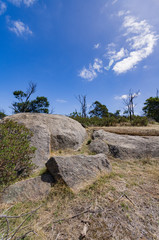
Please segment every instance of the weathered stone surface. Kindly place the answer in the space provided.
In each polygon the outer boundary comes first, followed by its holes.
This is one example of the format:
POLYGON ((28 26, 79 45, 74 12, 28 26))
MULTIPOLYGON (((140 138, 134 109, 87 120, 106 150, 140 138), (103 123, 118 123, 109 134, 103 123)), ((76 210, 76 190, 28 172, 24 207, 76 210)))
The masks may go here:
POLYGON ((87 156, 81 155, 71 156, 67 156, 63 157, 59 156, 50 158, 48 162, 47 161, 46 166, 48 170, 56 180, 61 179, 75 192, 78 192, 79 190, 92 183, 99 175, 107 173, 111 170, 111 167, 109 162, 105 155, 106 154, 100 154, 96 155, 91 155, 87 156))
POLYGON ((89 150, 92 152, 97 154, 102 153, 108 154, 109 153, 109 149, 108 146, 105 141, 104 141, 100 139, 96 139, 92 141, 91 142, 89 145, 89 150))
POLYGON ((11 204, 9 203, 19 202, 23 202, 29 200, 30 200, 34 201, 39 200, 47 196, 51 189, 51 187, 54 182, 54 180, 52 176, 48 173, 46 173, 41 176, 21 181, 9 186, 2 194, 0 200, 2 203, 11 204))
POLYGON ((86 136, 86 131, 81 124, 74 120, 65 116, 59 115, 46 114, 34 113, 19 113, 5 118, 3 119, 11 119, 19 123, 23 124, 29 129, 33 131, 34 135, 31 140, 33 146, 37 148, 35 156, 32 160, 34 164, 35 164, 39 167, 43 167, 46 162, 50 156, 50 152, 54 150, 70 148, 73 149, 78 149, 83 142, 86 136))
POLYGON ((136 158, 142 158, 146 157, 159 158, 159 137, 157 136, 146 136, 144 137, 138 136, 120 135, 112 133, 107 132, 103 130, 98 130, 93 133, 93 137, 95 140, 98 139, 105 141, 108 145, 110 154, 114 157, 117 158, 125 159, 136 158))

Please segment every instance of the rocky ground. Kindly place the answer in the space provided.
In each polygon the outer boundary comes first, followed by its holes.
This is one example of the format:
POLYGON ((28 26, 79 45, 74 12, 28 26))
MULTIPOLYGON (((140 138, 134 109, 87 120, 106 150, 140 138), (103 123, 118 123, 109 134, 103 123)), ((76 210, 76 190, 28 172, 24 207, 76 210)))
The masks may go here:
MULTIPOLYGON (((27 220, 26 216, 15 219, 9 219, 10 232, 14 230, 26 219, 21 228, 17 233, 13 239, 32 239, 75 240, 79 239, 96 240, 109 240, 117 239, 134 240, 138 239, 143 240, 155 240, 159 239, 159 164, 159 160, 148 159, 123 161, 111 158, 112 172, 100 178, 93 184, 81 191, 77 194, 73 194, 63 183, 57 183, 53 186, 49 196, 41 201, 31 201, 9 205, 1 205, 1 211, 7 215, 16 216, 29 212, 41 206, 36 213, 31 214, 27 220), (17 238, 24 236, 24 238, 17 238)), ((4 232, 7 228, 7 224, 4 218, 0 225, 0 232, 4 232)))
MULTIPOLYGON (((80 239, 91 240, 157 240, 159 239, 159 158, 153 158, 147 155, 138 159, 128 158, 121 159, 115 158, 108 154, 110 163, 112 170, 101 176, 93 183, 76 193, 70 190, 62 180, 52 183, 52 187, 50 193, 41 200, 36 199, 36 194, 37 188, 34 192, 34 186, 38 186, 40 179, 38 175, 44 174, 46 169, 39 170, 31 176, 35 180, 32 182, 33 188, 29 183, 30 179, 27 180, 30 187, 35 196, 32 200, 28 200, 23 202, 6 204, 4 203, 0 205, 0 216, 7 216, 0 219, 0 240, 4 239, 47 240, 76 240, 80 239)), ((51 153, 51 157, 59 156, 58 158, 64 160, 63 156, 68 157, 71 155, 85 155, 89 159, 91 156, 90 145, 95 140, 100 142, 99 146, 94 144, 98 152, 101 145, 105 152, 109 152, 109 145, 104 145, 105 140, 99 138, 92 140, 93 131, 97 130, 96 135, 101 128, 89 128, 87 131, 87 138, 81 148, 76 150, 60 149, 51 153)), ((125 127, 125 132, 123 127, 109 128, 110 132, 121 134, 121 130, 123 135, 131 132, 130 135, 147 136, 159 136, 159 125, 143 128, 138 128, 125 127), (151 128, 155 129, 156 133, 152 135, 151 128), (137 135, 137 129, 139 130, 137 135)), ((42 183, 46 188, 42 187, 44 193, 48 191, 48 185, 42 183)), ((106 134, 110 142, 113 135, 106 134)), ((108 132, 106 127, 101 129, 108 132)), ((21 193, 17 192, 15 198, 21 193)), ((102 131, 99 136, 104 136, 102 131)), ((134 141, 134 137, 129 140, 134 141)), ((122 147, 119 143, 117 146, 122 147)))

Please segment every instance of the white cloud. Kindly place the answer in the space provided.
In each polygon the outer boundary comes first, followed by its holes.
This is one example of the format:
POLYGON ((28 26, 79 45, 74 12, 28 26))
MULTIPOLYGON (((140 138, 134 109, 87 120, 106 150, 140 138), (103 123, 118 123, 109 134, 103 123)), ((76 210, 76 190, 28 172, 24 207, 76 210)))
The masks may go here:
MULTIPOLYGON (((123 60, 119 61, 117 61, 121 59, 116 59, 117 62, 115 64, 113 68, 114 71, 118 74, 124 73, 136 67, 136 65, 144 59, 148 57, 153 51, 155 46, 158 39, 158 37, 155 32, 152 31, 152 27, 148 24, 146 20, 140 21, 139 21, 134 17, 130 16, 126 16, 124 17, 123 26, 125 30, 126 28, 126 33, 123 35, 127 37, 126 42, 128 43, 129 47, 129 53, 128 50, 123 60)), ((122 53, 124 53, 123 49, 122 52, 121 52, 117 54, 122 55, 122 53)))
POLYGON ((79 76, 82 78, 89 80, 87 81, 92 81, 93 79, 97 77, 97 73, 91 68, 89 66, 89 69, 87 69, 84 67, 80 72, 79 76))
POLYGON ((0 2, 0 15, 4 14, 6 12, 7 8, 7 7, 6 3, 5 3, 1 1, 0 2))
POLYGON ((139 91, 137 92, 132 94, 132 92, 130 95, 126 94, 124 94, 120 96, 115 96, 115 98, 113 99, 118 100, 128 100, 126 99, 130 98, 130 96, 134 98, 141 95, 141 92, 139 91))
POLYGON ((94 49, 98 49, 100 47, 100 43, 98 43, 94 45, 94 49))
POLYGON ((67 103, 67 101, 62 99, 56 99, 56 102, 61 103, 67 103))
POLYGON ((109 60, 109 65, 106 67, 104 68, 107 70, 109 70, 114 63, 122 59, 123 59, 123 58, 128 56, 128 50, 123 48, 122 48, 117 52, 116 53, 115 46, 116 45, 111 44, 110 46, 110 43, 108 47, 107 50, 108 48, 107 57, 108 55, 110 62, 109 60))
POLYGON ((8 0, 8 1, 17 6, 20 6, 22 4, 27 5, 25 6, 29 7, 34 4, 36 0, 8 0))
POLYGON ((128 50, 123 48, 121 48, 117 53, 116 50, 112 50, 108 52, 108 54, 111 62, 113 59, 113 61, 117 61, 120 60, 128 55, 128 50))
POLYGON ((21 36, 32 35, 32 31, 30 30, 28 26, 21 21, 19 20, 15 20, 17 21, 10 20, 10 19, 8 16, 7 21, 9 26, 8 27, 10 31, 14 32, 17 36, 21 36))
MULTIPOLYGON (((103 72, 103 69, 107 71, 111 69, 117 74, 121 74, 136 68, 139 62, 143 60, 153 53, 156 44, 159 38, 159 36, 152 30, 152 26, 145 20, 140 21, 135 17, 130 15, 130 11, 118 11, 118 16, 123 18, 122 28, 124 32, 118 39, 124 38, 124 44, 122 40, 122 45, 117 44, 113 43, 113 42, 107 45, 106 52, 103 56, 109 60, 108 65, 104 66, 103 61, 98 59, 95 59, 93 64, 89 64, 88 68, 84 67, 80 72, 79 76, 90 81, 97 77, 99 73, 103 72)), ((93 48, 98 48, 99 44, 97 43, 93 48)))
POLYGON ((97 58, 94 61, 93 65, 91 64, 89 64, 89 68, 88 69, 84 67, 80 72, 79 75, 80 77, 89 80, 87 81, 91 81, 97 77, 97 73, 98 73, 102 72, 103 64, 102 60, 101 60, 97 58))
POLYGON ((35 3, 36 0, 23 0, 24 4, 28 6, 28 7, 35 3))
POLYGON ((122 10, 118 12, 117 16, 121 17, 122 16, 130 14, 130 11, 129 11, 122 10))
POLYGON ((103 63, 102 60, 96 58, 94 61, 93 68, 95 70, 98 72, 102 72, 103 63))
POLYGON ((116 95, 115 100, 124 100, 128 99, 129 96, 125 94, 121 96, 117 96, 116 95))
POLYGON ((108 71, 108 69, 109 71, 112 65, 113 65, 114 61, 112 58, 109 62, 109 65, 103 68, 108 71))

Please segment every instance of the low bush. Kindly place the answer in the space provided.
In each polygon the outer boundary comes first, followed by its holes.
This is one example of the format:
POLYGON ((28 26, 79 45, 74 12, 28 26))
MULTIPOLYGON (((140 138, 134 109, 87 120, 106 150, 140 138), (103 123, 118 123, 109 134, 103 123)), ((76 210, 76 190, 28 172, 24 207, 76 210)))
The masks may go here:
POLYGON ((147 126, 148 125, 148 121, 147 117, 135 116, 134 115, 132 122, 131 120, 131 125, 134 126, 147 126))
POLYGON ((17 123, 11 120, 7 120, 0 123, 0 187, 5 186, 3 185, 8 185, 17 178, 25 176, 27 176, 30 172, 33 167, 31 160, 36 149, 35 147, 30 146, 30 140, 32 136, 33 135, 31 131, 26 128, 25 126, 17 124, 17 123))
POLYGON ((116 126, 118 124, 123 125, 128 124, 134 126, 146 126, 148 125, 148 121, 147 117, 135 116, 134 116, 132 121, 129 120, 128 117, 122 116, 117 117, 113 116, 106 117, 100 118, 96 116, 94 117, 83 117, 77 114, 76 116, 69 116, 80 123, 85 127, 93 126, 97 126, 101 127, 106 126, 116 126))

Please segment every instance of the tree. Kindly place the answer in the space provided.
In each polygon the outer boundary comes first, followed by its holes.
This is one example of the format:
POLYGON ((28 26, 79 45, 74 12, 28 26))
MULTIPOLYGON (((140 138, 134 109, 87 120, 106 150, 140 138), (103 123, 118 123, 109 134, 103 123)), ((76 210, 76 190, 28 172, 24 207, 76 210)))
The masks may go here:
POLYGON ((30 81, 28 89, 24 92, 20 90, 18 91, 14 91, 13 94, 17 100, 17 102, 15 102, 12 104, 12 108, 14 112, 15 113, 30 112, 45 113, 49 113, 48 106, 49 108, 49 103, 46 97, 38 97, 34 100, 30 100, 31 95, 36 92, 36 84, 31 82, 30 81))
POLYGON ((96 116, 100 118, 107 117, 109 116, 108 110, 106 106, 102 104, 98 101, 96 101, 92 104, 91 108, 94 108, 89 112, 90 116, 91 117, 92 117, 96 116))
POLYGON ((114 114, 115 117, 120 117, 120 110, 116 110, 116 112, 114 114))
POLYGON ((6 116, 8 115, 6 115, 4 110, 0 110, 0 119, 2 119, 6 116))
POLYGON ((144 105, 143 110, 146 116, 152 118, 158 122, 159 122, 159 98, 158 96, 156 97, 151 97, 145 100, 147 101, 144 103, 145 107, 144 105))
POLYGON ((79 102, 81 106, 81 117, 85 118, 86 116, 87 118, 87 106, 86 99, 86 95, 77 95, 79 96, 75 98, 79 101, 79 102))
POLYGON ((140 90, 139 90, 136 92, 134 94, 130 88, 129 93, 128 95, 124 95, 121 97, 123 100, 124 104, 126 107, 125 111, 123 112, 127 114, 128 114, 128 115, 130 119, 130 121, 131 121, 134 115, 134 107, 135 107, 134 103, 134 99, 140 95, 140 90))

